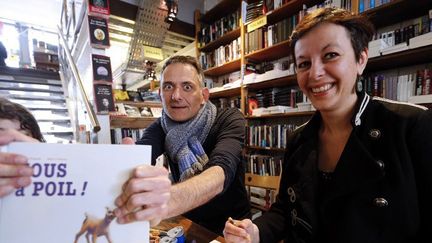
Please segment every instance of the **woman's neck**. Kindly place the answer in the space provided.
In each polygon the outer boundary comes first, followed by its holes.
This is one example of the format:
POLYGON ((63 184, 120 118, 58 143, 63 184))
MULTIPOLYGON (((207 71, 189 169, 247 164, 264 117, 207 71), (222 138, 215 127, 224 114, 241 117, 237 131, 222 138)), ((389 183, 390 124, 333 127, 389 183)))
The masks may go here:
POLYGON ((336 110, 326 111, 320 111, 323 122, 321 129, 321 132, 331 133, 332 134, 344 132, 352 130, 351 120, 355 111, 355 107, 358 97, 357 95, 353 95, 351 99, 347 99, 345 105, 336 110))

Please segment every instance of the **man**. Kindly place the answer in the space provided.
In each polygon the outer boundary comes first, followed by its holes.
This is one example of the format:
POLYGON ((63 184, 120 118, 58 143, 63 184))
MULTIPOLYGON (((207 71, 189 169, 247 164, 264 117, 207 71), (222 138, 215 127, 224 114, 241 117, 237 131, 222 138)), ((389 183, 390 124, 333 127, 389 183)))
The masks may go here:
MULTIPOLYGON (((221 235, 227 217, 240 218, 247 218, 250 214, 250 206, 244 184, 244 169, 241 159, 241 153, 244 136, 244 119, 241 113, 236 109, 226 109, 218 111, 214 105, 209 101, 209 90, 203 86, 203 72, 195 58, 184 56, 174 56, 167 61, 162 69, 161 84, 159 92, 163 105, 163 113, 161 117, 146 129, 142 138, 137 144, 152 145, 152 165, 160 155, 165 154, 170 168, 172 180, 174 184, 171 188, 171 197, 168 203, 166 215, 161 215, 160 219, 167 218, 183 214, 193 221, 221 235)), ((143 205, 140 201, 145 198, 147 180, 135 178, 128 181, 124 188, 124 193, 118 198, 117 203, 120 208, 117 213, 121 222, 129 222, 141 219, 140 210, 143 205)))

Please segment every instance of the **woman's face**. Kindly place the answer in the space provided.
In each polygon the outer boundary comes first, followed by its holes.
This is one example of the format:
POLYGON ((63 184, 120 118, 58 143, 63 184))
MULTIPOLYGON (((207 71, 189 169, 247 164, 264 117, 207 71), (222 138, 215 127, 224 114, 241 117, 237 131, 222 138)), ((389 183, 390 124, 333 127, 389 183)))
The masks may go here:
POLYGON ((0 120, 0 131, 3 130, 13 129, 18 131, 28 136, 32 136, 31 132, 29 130, 25 129, 21 129, 20 124, 21 123, 17 120, 1 119, 0 120))
POLYGON ((297 41, 294 48, 296 61, 297 78, 300 89, 307 95, 316 109, 322 112, 339 111, 353 107, 357 98, 354 88, 357 76, 363 72, 367 61, 367 50, 362 52, 359 61, 356 60, 348 31, 342 26, 330 23, 322 23, 315 27, 309 32, 297 41))

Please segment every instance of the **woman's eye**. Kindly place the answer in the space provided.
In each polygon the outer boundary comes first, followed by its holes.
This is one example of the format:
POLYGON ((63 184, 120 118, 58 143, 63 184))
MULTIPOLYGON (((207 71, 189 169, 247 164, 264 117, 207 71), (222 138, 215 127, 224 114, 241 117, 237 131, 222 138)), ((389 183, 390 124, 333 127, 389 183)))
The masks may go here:
POLYGON ((329 53, 325 54, 324 58, 325 56, 325 59, 330 59, 335 57, 339 55, 338 54, 334 52, 329 53))
POLYGON ((305 62, 301 62, 297 64, 297 69, 305 69, 309 67, 310 66, 310 62, 308 61, 303 61, 305 62))

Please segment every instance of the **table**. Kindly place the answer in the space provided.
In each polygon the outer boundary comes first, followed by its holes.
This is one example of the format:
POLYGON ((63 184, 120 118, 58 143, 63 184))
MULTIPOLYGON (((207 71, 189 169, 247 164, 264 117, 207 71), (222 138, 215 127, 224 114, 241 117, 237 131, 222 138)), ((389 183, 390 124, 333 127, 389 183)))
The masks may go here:
POLYGON ((212 240, 216 240, 222 243, 226 243, 223 237, 195 223, 188 219, 183 216, 177 216, 172 218, 163 220, 158 226, 152 228, 155 229, 166 231, 174 227, 178 226, 182 226, 184 230, 184 234, 186 238, 186 243, 208 243, 212 241, 212 240))

